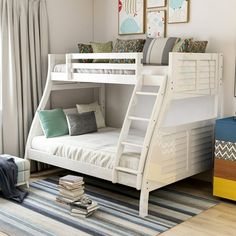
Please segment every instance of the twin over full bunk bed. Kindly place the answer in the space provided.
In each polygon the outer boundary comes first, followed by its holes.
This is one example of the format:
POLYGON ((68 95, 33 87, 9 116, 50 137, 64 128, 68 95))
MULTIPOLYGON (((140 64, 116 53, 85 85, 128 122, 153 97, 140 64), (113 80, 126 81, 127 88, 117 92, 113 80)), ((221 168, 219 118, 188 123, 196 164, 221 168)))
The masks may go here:
POLYGON ((97 133, 88 134, 77 136, 65 136, 47 139, 43 135, 38 115, 35 115, 30 131, 27 143, 25 158, 49 164, 128 186, 141 190, 140 199, 140 216, 145 217, 148 213, 149 192, 209 169, 212 165, 212 159, 214 132, 214 123, 219 111, 219 100, 223 66, 223 55, 215 53, 169 53, 169 66, 142 65, 142 53, 90 53, 81 54, 49 55, 49 63, 47 83, 38 110, 44 110, 49 108, 50 95, 53 91, 66 90, 94 89, 94 99, 98 98, 103 113, 105 117, 105 84, 134 85, 133 91, 123 124, 121 129, 108 127, 100 129, 97 133), (135 112, 139 105, 141 98, 152 99, 153 104, 148 118, 145 114, 137 116, 135 112), (131 59, 134 63, 80 63, 81 59, 101 59, 114 60, 131 59), (134 128, 133 123, 143 123, 147 125, 140 130, 134 128))

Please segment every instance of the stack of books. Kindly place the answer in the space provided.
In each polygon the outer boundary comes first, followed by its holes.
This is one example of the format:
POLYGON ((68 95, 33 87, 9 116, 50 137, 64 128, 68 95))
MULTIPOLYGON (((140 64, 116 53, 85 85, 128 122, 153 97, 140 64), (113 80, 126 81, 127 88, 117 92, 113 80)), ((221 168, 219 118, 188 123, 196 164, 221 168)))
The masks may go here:
POLYGON ((99 207, 97 203, 97 202, 91 200, 89 201, 85 201, 88 199, 83 200, 82 198, 82 201, 77 201, 71 204, 71 215, 73 216, 86 218, 93 214, 99 207))
POLYGON ((70 206, 70 204, 77 201, 81 199, 81 198, 84 194, 84 182, 82 177, 70 175, 68 175, 59 179, 59 193, 56 199, 56 201, 66 206, 70 206))
POLYGON ((84 182, 82 177, 70 175, 68 175, 59 179, 59 193, 57 197, 56 198, 57 203, 61 206, 69 210, 72 216, 81 217, 85 218, 91 215, 99 208, 98 203, 92 200, 84 194, 84 182))

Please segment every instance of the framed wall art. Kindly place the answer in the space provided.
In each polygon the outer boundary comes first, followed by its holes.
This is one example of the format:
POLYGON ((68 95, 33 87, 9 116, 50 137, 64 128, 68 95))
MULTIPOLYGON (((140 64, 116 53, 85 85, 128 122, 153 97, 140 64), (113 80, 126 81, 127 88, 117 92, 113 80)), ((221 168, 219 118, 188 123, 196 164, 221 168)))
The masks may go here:
POLYGON ((166 5, 166 0, 147 0, 147 8, 154 8, 165 7, 166 5))
POLYGON ((148 11, 147 14, 147 37, 152 38, 165 37, 166 29, 166 14, 165 10, 156 10, 154 11, 148 11))
POLYGON ((189 20, 189 1, 191 0, 169 0, 168 9, 168 18, 169 18, 168 22, 169 24, 176 23, 187 23, 189 20))
POLYGON ((119 13, 119 35, 142 34, 145 33, 144 16, 144 11, 145 7, 144 5, 145 0, 120 0, 118 1, 119 5, 118 7, 119 13))

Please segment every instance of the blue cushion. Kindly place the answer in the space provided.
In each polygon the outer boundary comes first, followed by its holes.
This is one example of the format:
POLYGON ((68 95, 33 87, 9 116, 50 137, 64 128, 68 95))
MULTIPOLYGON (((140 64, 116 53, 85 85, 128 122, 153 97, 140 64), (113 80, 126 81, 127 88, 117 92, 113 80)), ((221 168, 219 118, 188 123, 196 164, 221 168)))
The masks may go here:
POLYGON ((220 119, 216 121, 215 134, 215 139, 223 141, 236 143, 236 121, 233 116, 228 118, 220 119))

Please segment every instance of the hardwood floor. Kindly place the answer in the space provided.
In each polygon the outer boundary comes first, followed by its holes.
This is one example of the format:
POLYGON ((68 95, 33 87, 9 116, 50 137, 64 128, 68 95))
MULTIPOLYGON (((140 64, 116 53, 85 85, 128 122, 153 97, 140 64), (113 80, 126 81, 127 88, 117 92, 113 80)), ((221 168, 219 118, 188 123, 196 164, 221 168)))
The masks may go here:
MULTIPOLYGON (((214 207, 206 211, 175 227, 170 230, 158 235, 165 236, 226 236, 236 236, 236 203, 234 202, 226 201, 219 199, 221 203, 214 207)), ((182 191, 209 198, 214 198, 212 195, 212 187, 211 183, 209 183, 193 179, 188 179, 172 185, 172 187, 182 191)), ((43 175, 33 175, 32 180, 34 181, 49 175, 55 174, 55 171, 45 172, 43 175)))
POLYGON ((214 207, 206 211, 175 227, 170 230, 158 235, 165 236, 226 236, 236 236, 236 203, 232 201, 229 201, 213 197, 212 192, 212 184, 207 182, 200 181, 193 179, 188 179, 172 185, 172 189, 174 187, 185 192, 193 193, 200 196, 219 200, 221 203, 214 207))
POLYGON ((177 226, 166 232, 161 234, 161 236, 190 236, 188 235, 195 236, 236 236, 236 204, 222 203, 204 212, 177 226))

